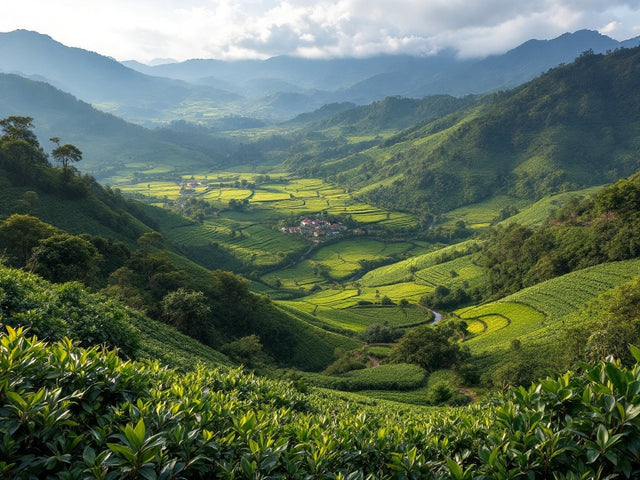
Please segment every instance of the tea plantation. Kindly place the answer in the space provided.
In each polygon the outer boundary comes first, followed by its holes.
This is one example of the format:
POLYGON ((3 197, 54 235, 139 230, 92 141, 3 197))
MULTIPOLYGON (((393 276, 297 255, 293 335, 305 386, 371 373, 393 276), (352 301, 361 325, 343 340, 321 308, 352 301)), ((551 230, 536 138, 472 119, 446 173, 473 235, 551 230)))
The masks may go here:
MULTIPOLYGON (((640 366, 626 368, 611 360, 513 391, 493 401, 462 408, 424 409, 363 400, 355 396, 314 389, 307 392, 291 383, 271 381, 239 370, 197 368, 186 373, 162 367, 157 363, 124 362, 115 352, 97 348, 81 349, 66 339, 49 344, 9 327, 0 339, 0 472, 3 478, 20 479, 38 478, 163 479, 175 478, 380 479, 634 478, 640 474, 640 366)), ((633 348, 636 360, 640 360, 640 350, 633 348)))

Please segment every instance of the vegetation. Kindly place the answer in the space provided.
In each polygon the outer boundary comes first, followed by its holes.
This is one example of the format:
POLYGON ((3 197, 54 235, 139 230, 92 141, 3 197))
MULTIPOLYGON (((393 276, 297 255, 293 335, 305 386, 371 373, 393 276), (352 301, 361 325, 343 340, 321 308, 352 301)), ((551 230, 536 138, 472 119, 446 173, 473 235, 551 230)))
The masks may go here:
MULTIPOLYGON (((513 91, 476 98, 389 99, 376 105, 318 116, 314 125, 291 124, 289 135, 258 134, 250 141, 227 144, 225 161, 206 172, 201 161, 171 169, 142 160, 121 170, 117 188, 103 188, 73 167, 90 153, 52 137, 54 167, 35 136, 32 117, 12 116, 0 121, 0 252, 0 320, 5 328, 0 339, 0 470, 7 478, 48 478, 66 472, 67 478, 342 478, 366 480, 400 478, 605 478, 638 476, 639 350, 628 343, 639 344, 640 172, 619 180, 639 167, 635 154, 637 77, 631 74, 640 49, 599 56, 588 54, 513 91), (424 410, 415 405, 463 405, 476 400, 469 408, 424 410), (237 364, 286 381, 268 380, 230 366, 237 364), (600 189, 569 191, 606 180, 615 182, 600 189), (122 191, 145 200, 147 205, 123 198, 122 191), (383 112, 403 112, 394 124, 383 112), (233 164, 242 156, 252 169, 233 164)), ((190 131, 187 137, 166 130, 166 136, 201 153, 208 149, 205 131, 190 131)))
POLYGON ((110 348, 118 348, 122 355, 130 357, 135 356, 140 342, 140 336, 133 324, 132 318, 135 314, 113 300, 100 295, 87 293, 79 283, 52 284, 35 275, 12 269, 0 267, 0 315, 4 324, 15 327, 26 326, 40 338, 55 341, 68 337, 76 340, 83 346, 101 345, 110 348))
MULTIPOLYGON (((640 384, 640 367, 624 367, 613 361, 599 363, 578 374, 571 373, 511 392, 494 407, 486 405, 462 409, 433 411, 430 415, 404 408, 400 412, 388 405, 371 406, 320 392, 298 393, 291 383, 267 381, 239 371, 201 370, 184 374, 152 364, 124 362, 112 352, 80 349, 67 340, 47 345, 10 328, 0 339, 0 420, 4 437, 0 467, 5 478, 47 477, 65 474, 103 478, 203 478, 268 477, 294 479, 312 476, 331 478, 508 478, 517 473, 543 478, 560 474, 566 478, 610 475, 637 476, 639 460, 635 445, 640 439, 636 385, 640 384)), ((640 361, 640 351, 633 350, 640 361)))
POLYGON ((461 347, 459 340, 466 335, 466 325, 462 322, 447 322, 436 326, 429 325, 418 327, 405 333, 394 348, 391 358, 395 361, 410 363, 418 365, 428 372, 444 368, 459 366, 468 359, 469 353, 466 347, 461 347))

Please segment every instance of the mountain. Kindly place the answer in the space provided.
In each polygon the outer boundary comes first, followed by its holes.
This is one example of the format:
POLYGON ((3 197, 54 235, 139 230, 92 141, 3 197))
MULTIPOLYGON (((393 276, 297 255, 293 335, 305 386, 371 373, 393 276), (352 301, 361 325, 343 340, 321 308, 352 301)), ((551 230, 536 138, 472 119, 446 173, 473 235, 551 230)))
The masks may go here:
POLYGON ((632 39, 625 42, 619 42, 595 31, 582 30, 572 33, 567 33, 550 40, 530 40, 515 48, 501 55, 494 55, 478 60, 459 61, 448 68, 429 72, 420 69, 420 65, 394 72, 386 72, 359 83, 350 88, 349 92, 355 94, 369 91, 371 95, 392 94, 419 98, 427 95, 438 94, 464 95, 513 88, 560 64, 571 62, 583 52, 591 50, 595 53, 601 53, 618 48, 640 46, 640 38, 632 39))
POLYGON ((7 33, 0 33, 0 71, 7 73, 15 73, 25 76, 35 76, 87 102, 102 105, 127 118, 142 121, 163 118, 165 110, 173 108, 185 101, 193 101, 227 103, 237 99, 237 95, 210 87, 196 86, 180 81, 154 77, 143 74, 125 66, 111 58, 81 49, 67 47, 48 36, 25 30, 19 30, 7 33))
POLYGON ((0 71, 18 74, 47 82, 101 108, 141 124, 167 123, 178 117, 198 123, 205 123, 229 115, 249 116, 274 121, 286 120, 321 107, 325 104, 349 102, 364 105, 391 95, 419 98, 433 94, 450 94, 459 96, 514 87, 561 63, 571 62, 584 51, 592 50, 596 53, 639 44, 640 38, 619 42, 593 31, 584 30, 565 34, 553 40, 532 40, 506 53, 479 60, 459 59, 454 51, 446 50, 432 56, 418 57, 403 55, 390 55, 367 58, 308 59, 283 56, 262 60, 227 61, 199 59, 149 66, 133 61, 121 63, 93 52, 65 46, 48 36, 23 30, 0 34, 0 71))
MULTIPOLYGON (((362 198, 377 205, 416 212, 437 214, 491 197, 498 192, 524 198, 536 198, 549 193, 611 181, 630 174, 640 167, 640 161, 636 155, 640 124, 636 115, 640 100, 640 77, 635 73, 640 60, 640 48, 618 50, 607 55, 586 53, 571 64, 553 69, 534 80, 508 92, 485 96, 482 101, 466 110, 459 110, 430 122, 415 125, 404 132, 377 143, 376 147, 360 151, 352 156, 332 157, 330 162, 318 162, 319 155, 290 157, 289 165, 301 173, 328 177, 359 191, 362 198)), ((325 123, 339 122, 347 110, 325 123)))
MULTIPOLYGON (((207 144, 200 142, 202 149, 184 138, 188 135, 150 130, 98 110, 86 103, 45 83, 31 80, 12 74, 0 74, 0 119, 13 115, 34 117, 35 131, 40 138, 60 137, 64 142, 75 144, 85 154, 80 168, 102 180, 116 171, 127 170, 127 164, 161 163, 172 168, 183 163, 185 159, 200 165, 212 165, 222 159, 229 150, 229 143, 207 136, 207 144)), ((46 151, 53 146, 50 142, 43 142, 46 151)))
POLYGON ((552 40, 531 40, 503 54, 490 56, 479 60, 458 58, 455 51, 446 50, 432 56, 418 57, 395 55, 356 59, 337 59, 315 60, 282 56, 263 60, 225 61, 200 59, 154 66, 144 66, 136 62, 124 62, 129 66, 144 73, 196 83, 214 84, 211 79, 244 96, 255 96, 260 92, 266 95, 281 92, 306 93, 312 102, 315 94, 311 90, 316 90, 326 97, 328 92, 333 93, 327 102, 348 102, 366 104, 394 94, 417 98, 433 94, 465 95, 515 87, 562 63, 570 63, 584 51, 593 50, 596 54, 623 47, 632 47, 640 44, 640 38, 619 42, 595 31, 581 30, 573 33, 566 33, 552 40), (262 89, 256 87, 256 83, 262 84, 262 89))

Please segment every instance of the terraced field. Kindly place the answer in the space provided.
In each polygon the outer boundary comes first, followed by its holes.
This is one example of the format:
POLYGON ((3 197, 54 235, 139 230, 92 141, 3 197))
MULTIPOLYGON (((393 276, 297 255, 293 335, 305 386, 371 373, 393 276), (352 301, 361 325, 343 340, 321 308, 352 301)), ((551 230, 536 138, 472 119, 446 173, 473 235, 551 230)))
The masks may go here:
POLYGON ((588 196, 596 194, 603 186, 594 186, 582 190, 563 193, 546 197, 527 207, 521 208, 519 213, 502 221, 501 224, 506 225, 513 223, 517 223, 522 225, 533 226, 539 225, 546 221, 552 213, 575 197, 588 196))
POLYGON ((263 276, 261 280, 270 285, 277 285, 289 289, 303 289, 308 291, 316 285, 330 283, 336 281, 343 281, 351 277, 363 268, 361 261, 383 261, 395 256, 419 253, 427 248, 424 243, 388 242, 363 238, 354 238, 340 241, 320 248, 307 259, 300 262, 293 266, 269 273, 263 276))
POLYGON ((413 273, 423 270, 429 267, 437 265, 443 262, 443 257, 460 254, 475 246, 477 242, 476 240, 469 240, 458 244, 438 249, 431 252, 418 255, 406 260, 378 268, 366 273, 361 279, 360 283, 365 286, 371 287, 389 285, 400 282, 404 282, 412 280, 413 273))
POLYGON ((462 220, 469 228, 483 228, 489 226, 494 219, 499 215, 502 209, 513 206, 521 210, 527 208, 530 202, 525 200, 507 196, 495 196, 489 200, 468 206, 459 208, 447 213, 447 218, 452 219, 444 225, 455 223, 462 220))
MULTIPOLYGON (((346 214, 368 228, 374 228, 378 225, 387 228, 412 228, 416 222, 414 216, 400 212, 391 212, 356 201, 347 191, 318 179, 285 179, 283 175, 268 181, 256 184, 258 176, 249 173, 217 172, 177 176, 175 181, 152 181, 141 183, 125 183, 114 185, 124 193, 143 195, 154 201, 154 205, 162 207, 169 201, 192 198, 206 200, 221 210, 218 216, 207 218, 202 225, 186 225, 168 232, 168 236, 172 241, 189 246, 199 246, 217 244, 229 249, 245 263, 259 268, 280 264, 287 255, 300 253, 308 241, 301 238, 275 231, 275 227, 281 219, 293 216, 306 216, 313 217, 323 214, 333 215, 346 214), (231 200, 249 200, 249 207, 243 211, 227 209, 231 200), (181 188, 192 182, 199 183, 189 186, 189 194, 181 195, 181 188)), ((325 252, 326 258, 312 259, 315 264, 291 267, 292 272, 284 271, 276 278, 271 275, 263 280, 270 285, 279 284, 289 289, 315 285, 319 281, 306 275, 297 275, 302 271, 314 270, 316 264, 321 263, 328 269, 328 276, 337 281, 351 276, 361 267, 359 260, 376 260, 413 249, 413 254, 425 252, 406 242, 386 245, 363 239, 360 253, 353 253, 359 248, 348 244, 332 253, 325 252)))
POLYGON ((293 214, 316 214, 322 211, 332 214, 349 214, 357 221, 364 224, 379 224, 388 227, 413 227, 416 222, 412 215, 400 212, 390 212, 370 205, 355 201, 352 196, 343 189, 318 179, 294 179, 288 182, 278 179, 256 185, 251 189, 226 186, 234 183, 238 186, 255 182, 255 174, 243 174, 224 172, 213 174, 184 175, 173 182, 161 181, 152 181, 134 184, 125 182, 115 185, 125 193, 135 193, 159 199, 167 198, 173 200, 179 198, 181 186, 190 181, 197 181, 201 184, 191 188, 191 195, 197 198, 203 198, 220 206, 224 206, 232 199, 240 200, 249 199, 251 204, 265 206, 278 210, 282 217, 293 214))
POLYGON ((199 246, 217 244, 230 248, 238 258, 258 266, 275 265, 282 261, 282 255, 299 252, 306 248, 306 244, 301 240, 261 225, 253 224, 244 225, 240 223, 221 220, 205 221, 201 224, 194 223, 169 229, 165 232, 169 239, 179 244, 194 246, 199 246))
POLYGON ((472 351, 479 352, 507 345, 513 339, 526 337, 541 339, 547 334, 561 330, 559 326, 567 316, 580 310, 599 295, 634 278, 640 269, 640 259, 599 265, 565 275, 522 290, 495 302, 478 306, 461 309, 454 312, 469 323, 469 331, 474 335, 467 341, 472 351))
POLYGON ((413 276, 415 283, 435 287, 442 285, 451 288, 465 285, 473 285, 479 283, 484 273, 482 268, 474 264, 475 255, 469 255, 416 271, 413 276))
POLYGON ((404 308, 396 306, 363 306, 338 308, 327 305, 314 304, 303 301, 281 301, 277 303, 289 313, 312 324, 332 331, 361 332, 369 325, 373 323, 386 322, 397 328, 405 328, 431 322, 433 318, 430 312, 414 306, 408 306, 404 308))

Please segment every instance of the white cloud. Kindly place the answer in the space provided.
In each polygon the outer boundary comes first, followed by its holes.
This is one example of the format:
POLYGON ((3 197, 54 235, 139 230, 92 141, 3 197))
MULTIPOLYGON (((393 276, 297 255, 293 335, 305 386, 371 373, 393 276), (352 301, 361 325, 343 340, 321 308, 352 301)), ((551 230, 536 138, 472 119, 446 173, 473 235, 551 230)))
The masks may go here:
POLYGON ((320 57, 333 56, 365 56, 386 53, 430 54, 445 48, 454 48, 463 56, 478 56, 505 51, 531 38, 552 38, 565 32, 585 28, 598 30, 619 40, 640 35, 640 0, 321 0, 314 2, 303 0, 103 0, 21 0, 5 10, 0 18, 0 31, 26 28, 48 34, 68 45, 82 47, 121 59, 135 58, 146 62, 156 57, 191 58, 263 58, 284 54, 320 57))

